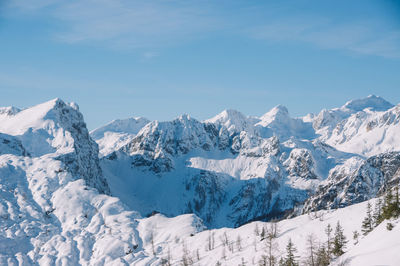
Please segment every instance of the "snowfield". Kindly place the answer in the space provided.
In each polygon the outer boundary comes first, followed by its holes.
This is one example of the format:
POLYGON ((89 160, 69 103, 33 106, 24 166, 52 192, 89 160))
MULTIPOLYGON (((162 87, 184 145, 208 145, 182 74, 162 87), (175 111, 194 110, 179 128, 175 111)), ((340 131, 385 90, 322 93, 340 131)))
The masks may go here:
MULTIPOLYGON (((261 241, 261 237, 255 233, 257 227, 260 233, 263 227, 268 229, 271 224, 263 222, 253 222, 237 228, 224 228, 212 230, 206 230, 196 234, 196 225, 190 230, 184 227, 193 222, 191 220, 173 225, 172 220, 179 217, 168 219, 159 214, 139 221, 140 227, 147 230, 141 231, 141 235, 148 236, 143 248, 150 254, 155 251, 157 259, 147 259, 137 265, 159 265, 163 259, 170 258, 171 265, 181 265, 185 253, 196 265, 215 265, 219 262, 223 265, 241 265, 243 260, 246 265, 257 265, 261 259, 268 251, 265 240, 261 241), (225 233, 230 245, 224 245, 225 233), (213 242, 211 251, 209 248, 210 238, 213 242), (239 248, 237 238, 242 240, 239 248), (153 233, 153 238, 149 237, 153 233)), ((290 237, 297 249, 297 255, 300 262, 304 261, 308 254, 307 237, 312 234, 316 242, 316 246, 327 241, 325 229, 329 223, 334 229, 338 220, 343 228, 348 241, 346 253, 331 263, 337 265, 345 261, 349 265, 399 265, 400 259, 400 219, 391 221, 395 226, 390 232, 386 228, 386 223, 382 223, 376 229, 366 236, 360 236, 358 244, 354 245, 353 232, 357 230, 361 234, 360 230, 362 221, 365 215, 367 201, 341 209, 312 213, 277 222, 278 234, 274 244, 274 256, 285 256, 287 242, 290 237)))
POLYGON ((366 236, 361 235, 361 225, 365 215, 368 200, 373 203, 386 189, 399 185, 400 175, 399 108, 376 96, 369 96, 364 99, 349 101, 344 106, 299 118, 291 118, 286 107, 278 106, 260 117, 248 117, 235 110, 227 110, 206 121, 199 121, 186 114, 168 122, 149 121, 143 118, 132 118, 114 121, 89 133, 78 106, 55 99, 24 110, 13 107, 0 108, 0 265, 247 265, 258 265, 268 252, 267 240, 262 237, 262 232, 275 225, 277 232, 272 251, 277 258, 284 256, 287 242, 290 238, 297 249, 296 255, 299 262, 304 263, 308 250, 307 240, 311 234, 317 247, 327 242, 325 229, 329 223, 334 230, 338 220, 342 226, 348 241, 344 254, 332 261, 331 265, 400 265, 400 219, 386 220, 366 236), (360 234, 358 241, 353 240, 353 233, 357 230, 360 234), (386 229, 389 222, 395 227, 391 230, 386 229), (280 222, 272 223, 271 218, 279 218, 280 222))

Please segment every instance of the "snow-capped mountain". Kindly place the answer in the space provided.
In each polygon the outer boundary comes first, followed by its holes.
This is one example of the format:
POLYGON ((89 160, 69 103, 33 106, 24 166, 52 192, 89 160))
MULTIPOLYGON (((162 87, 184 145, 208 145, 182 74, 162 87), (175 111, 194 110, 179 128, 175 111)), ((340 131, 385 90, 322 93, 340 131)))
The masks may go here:
MULTIPOLYGON (((99 264, 124 261, 123 256, 133 260, 137 257, 129 254, 140 247, 139 237, 136 228, 137 224, 135 219, 140 216, 135 212, 129 211, 119 199, 108 196, 109 188, 99 166, 98 151, 97 144, 90 138, 81 114, 75 104, 67 104, 59 99, 50 101, 21 111, 2 113, 0 125, 1 137, 0 167, 0 265, 79 265, 99 264)), ((12 107, 7 110, 17 110, 12 107)))
POLYGON ((90 137, 82 116, 77 105, 73 103, 67 106, 61 99, 57 99, 20 111, 14 107, 9 110, 16 110, 0 115, 0 131, 4 136, 9 135, 14 136, 26 153, 33 157, 40 157, 46 155, 63 162, 65 166, 72 174, 83 177, 86 183, 102 192, 108 193, 109 189, 106 181, 99 166, 98 153, 98 148, 96 144, 90 137))
MULTIPOLYGON (((214 117, 201 122, 187 115, 183 115, 170 122, 153 121, 142 128, 128 143, 102 159, 101 164, 113 192, 131 207, 144 215, 155 212, 160 212, 169 216, 174 216, 192 211, 204 220, 207 226, 215 227, 240 225, 253 220, 281 217, 304 202, 320 186, 332 179, 331 172, 343 168, 347 171, 352 162, 363 162, 367 153, 362 150, 345 147, 353 145, 351 136, 338 144, 333 141, 340 125, 350 123, 341 134, 345 135, 351 130, 363 131, 359 125, 371 121, 377 121, 375 137, 380 137, 385 145, 378 146, 369 135, 365 137, 375 145, 374 151, 385 152, 400 150, 395 146, 386 144, 392 142, 392 137, 379 136, 383 132, 398 132, 395 113, 396 107, 378 96, 369 96, 364 99, 350 101, 341 107, 302 118, 291 118, 286 107, 279 105, 260 117, 248 117, 235 110, 226 110, 214 117), (390 124, 382 118, 374 117, 390 116, 386 113, 391 115, 390 124), (372 117, 366 122, 363 117, 368 114, 372 117)), ((367 193, 363 200, 373 197, 367 193)))
POLYGON ((239 133, 243 131, 254 133, 254 124, 260 120, 255 117, 248 117, 244 115, 238 111, 230 109, 223 111, 219 114, 212 118, 205 120, 206 123, 214 124, 218 127, 222 127, 226 128, 230 135, 231 134, 239 133))
POLYGON ((356 113, 341 121, 336 125, 329 138, 326 139, 326 143, 340 150, 359 154, 365 156, 370 156, 389 151, 400 151, 400 145, 398 139, 398 135, 400 128, 400 105, 398 105, 385 111, 371 111, 371 109, 365 109, 356 113))
MULTIPOLYGON (((340 132, 344 129, 343 125, 348 122, 348 120, 352 121, 356 120, 361 121, 369 114, 373 114, 386 111, 395 106, 382 98, 374 95, 371 95, 365 98, 354 100, 349 101, 340 108, 334 108, 329 110, 325 109, 321 111, 318 115, 314 116, 312 120, 314 128, 319 135, 321 135, 320 139, 326 141, 334 135, 340 135, 340 132)), ((343 139, 342 142, 346 142, 343 139)), ((332 139, 330 142, 333 143, 332 139)), ((349 126, 351 127, 355 125, 349 126)))
MULTIPOLYGON (((369 96, 364 99, 350 101, 341 107, 298 118, 290 117, 287 107, 277 106, 260 117, 250 117, 233 110, 227 110, 212 118, 201 122, 185 114, 171 121, 161 122, 138 118, 115 120, 105 126, 89 132, 77 105, 57 99, 26 109, 11 107, 0 108, 0 265, 177 265, 181 264, 216 265, 257 264, 266 257, 265 240, 255 233, 255 229, 272 225, 262 221, 299 215, 279 222, 277 257, 282 257, 283 249, 290 237, 298 247, 299 256, 307 251, 307 235, 314 233, 320 241, 324 241, 324 229, 329 222, 333 227, 338 219, 343 225, 345 234, 349 240, 354 230, 359 230, 366 206, 365 201, 380 196, 382 192, 398 185, 400 175, 399 108, 376 96, 369 96)), ((346 260, 352 265, 367 265, 374 262, 393 266, 398 259, 399 220, 389 221, 394 228, 389 236, 385 221, 356 244, 349 243, 345 254, 332 262, 336 266, 346 260), (385 257, 377 260, 367 252, 382 253, 385 249, 385 257)))

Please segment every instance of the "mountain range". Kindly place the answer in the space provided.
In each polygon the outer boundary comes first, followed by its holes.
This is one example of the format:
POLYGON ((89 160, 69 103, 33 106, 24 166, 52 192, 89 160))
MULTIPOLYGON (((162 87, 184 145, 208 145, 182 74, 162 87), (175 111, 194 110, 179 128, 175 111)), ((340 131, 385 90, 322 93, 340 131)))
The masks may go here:
MULTIPOLYGON (((214 249, 203 251, 212 233, 221 236, 227 231, 235 235, 242 234, 244 247, 223 263, 235 266, 245 259, 249 265, 261 255, 253 246, 252 228, 257 224, 261 227, 273 220, 282 220, 278 225, 285 230, 279 238, 281 243, 296 233, 305 235, 313 229, 322 231, 327 222, 309 218, 311 213, 321 213, 333 221, 352 216, 353 220, 345 224, 348 236, 358 226, 367 201, 378 197, 400 183, 400 105, 394 105, 379 96, 371 95, 365 98, 349 101, 340 107, 301 117, 291 117, 286 107, 278 105, 260 117, 247 116, 235 110, 226 110, 212 118, 201 121, 184 114, 171 121, 153 121, 139 117, 114 120, 106 125, 89 132, 77 104, 56 99, 29 108, 3 107, 0 111, 0 264, 9 265, 78 265, 126 264, 159 265, 170 254, 175 265, 181 263, 190 242, 191 252, 201 252, 197 261, 198 265, 213 265, 221 259, 214 249)), ((378 226, 376 233, 363 239, 342 256, 357 265, 370 258, 357 249, 364 245, 367 250, 369 243, 388 237, 386 232, 378 226)), ((389 265, 399 257, 394 251, 388 255, 389 265)), ((305 250, 305 240, 298 239, 300 249, 305 250)), ((400 248, 400 243, 393 238, 393 246, 400 248)), ((399 225, 392 231, 399 236, 399 225)), ((384 248, 387 243, 376 248, 384 248)))

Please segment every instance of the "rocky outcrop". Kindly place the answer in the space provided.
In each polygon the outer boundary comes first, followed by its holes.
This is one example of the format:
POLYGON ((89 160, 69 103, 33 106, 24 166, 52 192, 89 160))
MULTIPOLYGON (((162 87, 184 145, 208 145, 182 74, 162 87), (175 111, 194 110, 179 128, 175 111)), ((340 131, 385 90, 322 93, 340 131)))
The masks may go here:
POLYGON ((365 161, 354 162, 355 170, 348 170, 353 168, 349 165, 340 166, 333 170, 328 178, 327 183, 318 188, 315 194, 307 200, 303 208, 303 212, 325 209, 331 209, 344 207, 370 199, 382 194, 385 191, 398 184, 400 180, 400 152, 391 152, 377 155, 369 158, 365 161))
POLYGON ((87 185, 96 188, 102 193, 110 193, 109 188, 106 180, 99 165, 98 146, 90 137, 86 125, 77 105, 73 103, 67 104, 60 99, 55 99, 44 103, 21 111, 14 108, 2 108, 3 112, 0 116, 0 131, 4 136, 9 135, 14 136, 4 138, 3 145, 6 141, 8 146, 12 145, 16 149, 23 155, 30 155, 33 157, 50 156, 64 163, 64 170, 68 172, 76 179, 84 179, 87 185))
POLYGON ((305 149, 293 149, 290 153, 289 157, 284 163, 284 165, 289 174, 289 176, 297 176, 306 179, 316 179, 317 177, 315 173, 314 172, 314 167, 315 163, 311 153, 309 150, 305 149))

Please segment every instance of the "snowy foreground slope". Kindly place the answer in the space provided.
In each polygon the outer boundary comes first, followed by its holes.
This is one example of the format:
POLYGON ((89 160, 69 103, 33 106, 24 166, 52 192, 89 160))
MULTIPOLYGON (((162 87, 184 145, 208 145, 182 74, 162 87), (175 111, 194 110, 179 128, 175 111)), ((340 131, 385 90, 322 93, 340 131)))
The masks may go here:
MULTIPOLYGON (((155 254, 155 258, 148 257, 137 265, 158 265, 167 260, 173 265, 180 265, 185 260, 192 262, 197 265, 244 265, 258 265, 263 256, 267 256, 269 251, 266 239, 261 241, 261 236, 256 234, 257 228, 260 233, 263 228, 269 228, 272 223, 264 222, 253 222, 234 229, 226 228, 207 230, 194 234, 199 226, 195 223, 192 230, 187 229, 188 224, 182 221, 183 216, 168 219, 161 215, 157 215, 139 220, 140 235, 144 238, 144 250, 150 254, 155 254), (240 245, 237 243, 240 238, 240 245)), ((300 265, 309 265, 304 263, 309 253, 307 240, 309 236, 313 234, 315 249, 327 241, 325 230, 329 223, 334 229, 339 220, 348 241, 345 254, 333 261, 330 265, 342 265, 363 265, 400 265, 400 219, 389 221, 395 225, 391 232, 386 229, 387 221, 381 224, 366 236, 360 236, 358 243, 354 245, 353 234, 356 230, 360 233, 361 224, 365 214, 367 201, 341 209, 307 214, 290 219, 283 220, 277 223, 277 237, 274 241, 273 255, 278 258, 286 256, 286 246, 290 238, 298 251, 295 254, 300 265)))
POLYGON ((0 108, 0 265, 159 265, 168 261, 173 265, 181 265, 187 262, 197 265, 239 265, 257 265, 266 251, 265 241, 255 234, 255 228, 269 227, 269 223, 254 220, 267 221, 274 217, 299 216, 278 222, 276 257, 281 256, 290 237, 298 249, 297 255, 304 257, 307 236, 312 232, 321 243, 325 241, 324 229, 329 222, 333 228, 339 219, 349 240, 345 254, 334 261, 333 265, 346 261, 351 265, 399 265, 399 220, 390 221, 395 227, 390 231, 386 230, 386 220, 365 237, 361 237, 357 246, 352 244, 352 231, 359 230, 365 213, 366 200, 379 196, 385 189, 398 185, 400 170, 399 143, 395 137, 399 126, 399 108, 376 96, 370 96, 365 99, 348 102, 342 107, 301 118, 291 118, 286 107, 278 106, 260 117, 247 117, 236 111, 228 110, 207 121, 199 121, 186 115, 169 122, 150 121, 140 118, 117 120, 89 134, 78 106, 57 99, 23 110, 13 107, 0 108), (364 149, 358 149, 360 137, 366 145, 364 149))

